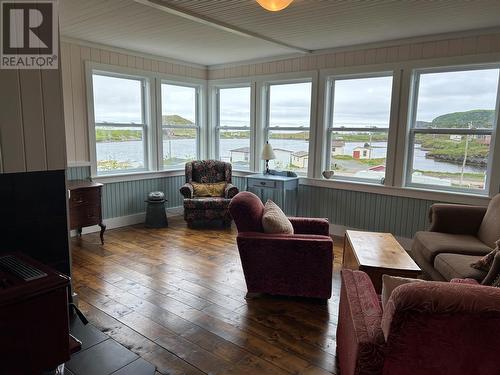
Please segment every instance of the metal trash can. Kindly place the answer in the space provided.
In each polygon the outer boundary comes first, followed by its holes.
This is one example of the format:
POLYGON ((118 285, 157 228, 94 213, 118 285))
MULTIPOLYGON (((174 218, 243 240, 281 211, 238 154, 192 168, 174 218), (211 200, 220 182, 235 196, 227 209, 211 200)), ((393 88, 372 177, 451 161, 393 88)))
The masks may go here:
POLYGON ((159 191, 148 193, 148 198, 145 202, 147 203, 146 216, 145 223, 145 227, 152 228, 159 228, 168 227, 168 222, 165 209, 165 204, 167 201, 163 192, 159 191))

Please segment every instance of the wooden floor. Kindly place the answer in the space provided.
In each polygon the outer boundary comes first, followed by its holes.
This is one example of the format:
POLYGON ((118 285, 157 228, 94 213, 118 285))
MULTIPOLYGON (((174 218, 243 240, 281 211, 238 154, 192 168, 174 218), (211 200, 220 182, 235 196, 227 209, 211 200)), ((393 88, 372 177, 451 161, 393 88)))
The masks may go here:
POLYGON ((84 235, 81 239, 72 239, 73 282, 80 299, 80 308, 94 325, 117 341, 156 366, 159 374, 335 374, 335 340, 339 291, 339 272, 341 257, 341 243, 336 239, 333 290, 333 297, 326 306, 305 300, 273 297, 267 297, 245 300, 246 288, 235 241, 236 229, 188 229, 180 217, 170 218, 170 227, 165 229, 145 229, 141 225, 106 231, 105 245, 101 247, 97 234, 84 235))

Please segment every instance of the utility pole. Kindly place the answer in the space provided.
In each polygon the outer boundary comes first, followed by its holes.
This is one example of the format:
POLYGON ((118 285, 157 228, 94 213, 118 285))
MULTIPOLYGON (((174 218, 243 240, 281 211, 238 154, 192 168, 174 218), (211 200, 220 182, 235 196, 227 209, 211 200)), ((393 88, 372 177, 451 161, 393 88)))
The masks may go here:
MULTIPOLYGON (((469 135, 467 134, 464 136, 466 137, 465 142, 464 158, 462 164, 460 179, 460 186, 464 185, 463 184, 464 169, 465 169, 467 157, 468 155, 469 139, 469 135)), ((472 128, 472 122, 469 122, 468 126, 468 130, 472 128)))

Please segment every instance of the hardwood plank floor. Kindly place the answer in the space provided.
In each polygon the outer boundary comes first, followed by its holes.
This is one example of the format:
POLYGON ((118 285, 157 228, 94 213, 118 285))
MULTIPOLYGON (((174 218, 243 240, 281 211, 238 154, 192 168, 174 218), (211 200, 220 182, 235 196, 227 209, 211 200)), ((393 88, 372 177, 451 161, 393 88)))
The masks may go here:
POLYGON ((96 327, 146 360, 156 365, 158 374, 330 374, 335 373, 335 340, 340 282, 339 277, 342 249, 340 239, 335 241, 335 254, 333 288, 333 296, 325 306, 310 300, 267 296, 245 300, 246 289, 235 240, 236 229, 188 229, 181 217, 170 218, 170 227, 163 229, 146 229, 139 225, 107 231, 105 245, 101 246, 97 234, 84 235, 81 239, 72 239, 73 285, 80 298, 80 308, 96 327))

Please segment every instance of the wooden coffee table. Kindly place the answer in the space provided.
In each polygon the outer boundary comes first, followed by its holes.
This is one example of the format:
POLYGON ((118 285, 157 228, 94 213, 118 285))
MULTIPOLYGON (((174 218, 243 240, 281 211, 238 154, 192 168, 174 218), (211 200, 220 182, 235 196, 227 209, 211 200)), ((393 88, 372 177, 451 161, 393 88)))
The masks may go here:
POLYGON ((397 241, 391 233, 382 233, 347 230, 344 239, 343 264, 343 268, 358 270, 362 270, 368 274, 374 286, 377 293, 381 293, 382 285, 382 275, 386 274, 395 276, 415 278, 422 272, 419 267, 397 241))

